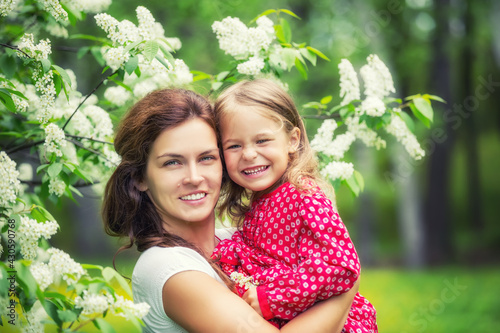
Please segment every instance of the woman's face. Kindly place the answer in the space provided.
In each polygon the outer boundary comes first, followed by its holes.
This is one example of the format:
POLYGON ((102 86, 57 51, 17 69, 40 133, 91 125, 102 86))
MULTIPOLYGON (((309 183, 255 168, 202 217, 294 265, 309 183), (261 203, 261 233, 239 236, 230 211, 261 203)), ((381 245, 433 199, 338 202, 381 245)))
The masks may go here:
POLYGON ((199 118, 195 118, 162 132, 153 144, 147 164, 146 172, 143 182, 139 184, 139 189, 146 192, 156 207, 166 226, 173 227, 177 225, 184 227, 190 222, 204 222, 213 218, 213 212, 219 196, 222 177, 222 166, 215 132, 206 122, 199 118))

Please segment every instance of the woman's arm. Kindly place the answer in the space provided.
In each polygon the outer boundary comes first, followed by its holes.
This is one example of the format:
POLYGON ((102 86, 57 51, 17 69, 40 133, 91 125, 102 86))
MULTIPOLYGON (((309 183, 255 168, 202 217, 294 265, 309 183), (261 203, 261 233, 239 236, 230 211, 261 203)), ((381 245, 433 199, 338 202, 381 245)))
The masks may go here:
MULTIPOLYGON (((197 271, 184 271, 168 279, 163 288, 163 304, 165 312, 169 317, 190 332, 278 332, 277 328, 273 326, 256 313, 246 302, 205 273, 197 271)), ((285 332, 340 332, 344 324, 354 296, 357 291, 357 285, 349 292, 317 304, 310 309, 288 323, 281 331, 285 332)))

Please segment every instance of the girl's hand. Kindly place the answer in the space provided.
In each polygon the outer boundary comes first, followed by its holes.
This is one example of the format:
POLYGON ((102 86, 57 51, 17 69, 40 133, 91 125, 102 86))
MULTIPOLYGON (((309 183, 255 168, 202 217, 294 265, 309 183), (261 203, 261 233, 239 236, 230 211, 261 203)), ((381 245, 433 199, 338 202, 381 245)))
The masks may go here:
POLYGON ((255 286, 250 286, 248 290, 246 291, 242 297, 261 317, 263 317, 258 298, 257 291, 255 286))

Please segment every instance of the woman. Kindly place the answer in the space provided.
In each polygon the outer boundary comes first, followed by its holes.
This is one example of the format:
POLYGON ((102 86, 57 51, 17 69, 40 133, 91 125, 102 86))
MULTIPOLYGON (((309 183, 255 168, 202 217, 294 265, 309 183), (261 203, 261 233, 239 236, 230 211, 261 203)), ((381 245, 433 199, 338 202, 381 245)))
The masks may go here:
MULTIPOLYGON (((222 165, 217 144, 217 134, 211 107, 207 100, 191 91, 177 89, 156 91, 150 94, 137 103, 123 119, 115 139, 115 147, 122 160, 107 184, 104 197, 103 216, 106 232, 113 236, 128 237, 130 242, 120 250, 132 247, 134 243, 142 253, 134 269, 132 281, 135 301, 150 303, 151 310, 144 319, 148 332, 273 332, 279 330, 257 315, 249 305, 230 290, 232 284, 216 264, 207 259, 220 239, 230 237, 228 230, 215 230, 215 219, 214 208, 218 200, 222 179, 222 165)), ((339 332, 342 328, 353 297, 357 290, 357 285, 351 292, 316 305, 286 325, 281 331, 298 332, 302 331, 339 332)))

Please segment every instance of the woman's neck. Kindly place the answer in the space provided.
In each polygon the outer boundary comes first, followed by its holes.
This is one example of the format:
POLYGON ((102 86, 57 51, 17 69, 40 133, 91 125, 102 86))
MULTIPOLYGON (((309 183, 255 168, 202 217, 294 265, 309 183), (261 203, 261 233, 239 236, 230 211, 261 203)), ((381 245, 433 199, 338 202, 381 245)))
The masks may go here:
POLYGON ((174 234, 181 237, 185 240, 191 243, 203 251, 204 254, 208 257, 210 257, 215 247, 215 216, 213 216, 206 221, 186 222, 182 224, 177 224, 174 226, 170 225, 167 223, 164 224, 164 228, 170 233, 174 234))

